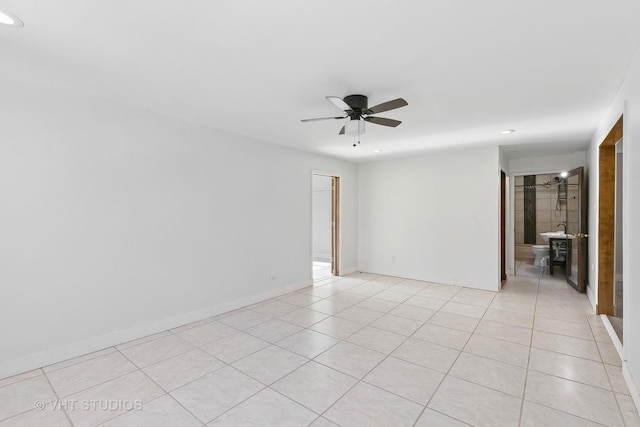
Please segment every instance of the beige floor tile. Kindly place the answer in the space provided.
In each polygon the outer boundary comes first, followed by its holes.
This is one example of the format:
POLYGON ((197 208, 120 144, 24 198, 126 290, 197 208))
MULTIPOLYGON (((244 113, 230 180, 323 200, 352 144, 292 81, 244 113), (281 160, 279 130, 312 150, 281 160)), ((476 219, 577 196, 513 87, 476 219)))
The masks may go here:
POLYGON ((309 309, 323 313, 329 315, 333 315, 352 306, 353 304, 344 303, 327 299, 324 299, 308 306, 309 309))
POLYGON ((389 357, 383 361, 364 378, 364 381, 390 392, 425 406, 434 393, 444 377, 444 374, 394 357, 389 357))
POLYGON ((570 427, 601 427, 602 425, 566 413, 531 402, 524 400, 521 423, 521 427, 534 427, 547 426, 570 427))
POLYGON ((272 343, 279 341, 302 330, 303 328, 294 324, 276 319, 274 319, 245 330, 246 333, 263 340, 272 343))
POLYGON ((313 358, 330 348, 339 342, 339 340, 324 334, 316 332, 311 330, 305 329, 279 341, 275 344, 278 346, 308 358, 313 358))
POLYGON ((452 297, 450 301, 453 302, 484 307, 488 307, 493 300, 497 293, 489 291, 480 290, 467 288, 463 288, 456 294, 452 297))
POLYGON ((483 319, 479 324, 475 332, 476 334, 520 344, 529 346, 531 342, 532 329, 524 328, 518 326, 506 325, 506 324, 483 319))
POLYGON ((609 380, 603 364, 595 361, 540 349, 532 348, 530 356, 529 369, 586 384, 606 389, 611 390, 609 380))
POLYGON ((321 298, 308 294, 300 293, 293 293, 295 294, 290 294, 286 296, 279 298, 280 301, 300 307, 304 307, 314 303, 320 300, 321 298))
POLYGON ((362 378, 382 360, 385 356, 384 354, 371 350, 346 342, 341 342, 314 359, 317 362, 357 378, 362 378))
POLYGON ((469 340, 463 351, 485 357, 516 366, 526 368, 528 363, 529 351, 530 347, 523 345, 474 334, 469 340))
POLYGON ((436 314, 436 310, 405 304, 403 304, 398 306, 392 310, 387 313, 392 315, 406 318, 422 322, 425 322, 429 319, 435 314, 436 314))
POLYGON ((390 353, 398 347, 403 342, 408 338, 406 336, 376 328, 367 326, 349 337, 345 341, 376 351, 386 354, 390 353))
POLYGON ((235 334, 218 340, 201 348, 205 351, 226 363, 230 364, 270 345, 269 343, 246 333, 240 332, 235 334))
POLYGON ((143 368, 144 372, 166 391, 170 391, 225 366, 225 364, 202 350, 198 349, 188 352, 143 368))
POLYGON ((534 329, 540 331, 562 335, 589 340, 593 340, 594 338, 588 323, 578 323, 546 318, 537 316, 534 322, 534 329))
POLYGON ((247 329, 265 322, 271 319, 273 317, 247 309, 243 309, 234 314, 220 319, 218 321, 226 325, 239 330, 245 330, 247 329))
POLYGON ((26 379, 0 388, 0 421, 34 409, 35 402, 42 402, 46 404, 57 399, 55 394, 44 375, 40 375, 35 377, 26 379))
POLYGON ((329 315, 305 308, 301 308, 282 316, 278 319, 306 328, 314 324, 319 322, 329 317, 329 315))
POLYGON ((637 409, 631 397, 627 395, 621 394, 616 394, 616 398, 618 402, 623 419, 627 427, 640 427, 640 417, 638 413, 637 409))
POLYGON ((532 347, 538 348, 542 349, 584 358, 600 362, 601 360, 595 341, 590 340, 586 340, 534 330, 532 340, 532 347))
POLYGON ((231 367, 225 367, 171 392, 172 396, 183 406, 202 421, 207 423, 264 388, 264 386, 255 380, 231 367))
POLYGON ((532 315, 535 310, 535 304, 524 303, 522 302, 505 300, 501 300, 495 297, 493 301, 488 308, 498 309, 503 311, 507 311, 525 314, 532 315))
POLYGON ((211 321, 201 325, 186 329, 175 334, 191 344, 200 347, 209 344, 221 338, 231 335, 239 331, 233 328, 216 321, 211 321))
POLYGON ((601 357, 604 363, 611 365, 618 366, 623 366, 618 352, 615 347, 612 343, 596 342, 601 357))
POLYGON ((311 326, 309 329, 328 335, 341 340, 345 339, 366 326, 359 323, 346 320, 335 317, 330 317, 311 326))
POLYGON ((390 290, 386 290, 377 294, 376 293, 376 298, 385 300, 398 303, 402 303, 409 299, 413 295, 407 293, 394 291, 390 290))
POLYGON ((534 316, 531 314, 520 313, 501 310, 490 308, 485 312, 483 319, 501 323, 509 325, 522 327, 532 329, 534 316))
POLYGON ((400 427, 405 426, 412 426, 422 411, 422 406, 365 383, 359 383, 324 414, 324 416, 338 425, 355 427, 388 426, 400 427))
POLYGON ((47 374, 48 378, 56 392, 61 398, 69 395, 134 371, 138 368, 119 352, 115 352, 65 367, 47 374))
POLYGON ((426 408, 415 425, 414 427, 467 427, 470 425, 454 419, 438 412, 432 410, 428 408, 426 408))
POLYGON ((37 369, 29 371, 23 373, 2 379, 0 379, 0 388, 20 381, 38 376, 43 374, 43 369, 37 369))
POLYGON ((339 426, 323 417, 319 417, 308 427, 339 427, 339 426))
POLYGON ((440 372, 447 372, 451 367, 460 353, 460 351, 427 342, 420 339, 410 338, 406 341, 392 353, 393 356, 440 372))
POLYGON ((253 306, 250 309, 259 313, 274 317, 280 316, 298 309, 298 305, 291 304, 278 300, 272 300, 267 302, 253 306))
POLYGON ((170 335, 162 338, 120 350, 124 355, 140 368, 150 365, 188 351, 195 349, 195 346, 179 337, 174 335, 170 335))
POLYGON ((379 318, 384 314, 377 311, 371 310, 362 307, 354 306, 335 314, 335 316, 340 318, 367 325, 379 318))
POLYGON ((473 305, 465 304, 449 301, 441 309, 441 311, 444 312, 461 315, 478 319, 482 318, 486 310, 486 307, 477 306, 473 305))
POLYGON ((235 368, 241 371, 264 384, 268 385, 276 381, 305 363, 309 359, 276 346, 269 346, 238 361, 233 364, 235 368))
POLYGON ((622 370, 620 366, 610 365, 605 363, 604 366, 612 386, 614 392, 627 395, 631 395, 623 375, 622 370))
POLYGON ((378 298, 374 296, 374 297, 369 298, 362 301, 357 304, 356 307, 360 307, 375 311, 382 313, 386 313, 401 305, 398 303, 378 298))
POLYGON ((402 335, 409 336, 422 326, 422 322, 393 315, 387 314, 372 322, 370 326, 396 333, 402 335))
POLYGON ((421 339, 433 343, 460 350, 465 346, 471 334, 467 332, 447 328, 435 325, 427 324, 419 329, 412 337, 421 339))
POLYGON ((369 298, 368 296, 349 292, 350 291, 345 291, 331 296, 326 299, 337 302, 343 304, 347 305, 352 306, 361 302, 369 298))
POLYGON ((458 378, 480 385, 520 398, 523 396, 526 374, 526 369, 511 365, 491 359, 463 352, 457 360, 449 372, 449 374, 458 378))
POLYGON ((444 380, 427 407, 472 425, 492 426, 501 427, 518 426, 520 413, 521 399, 475 384, 449 376, 444 380))
MULTIPOLYGON (((59 407, 54 410, 50 405, 41 410, 33 409, 10 418, 0 421, 0 427, 40 427, 44 426, 51 427, 71 427, 71 424, 67 418, 64 411, 59 407)), ((33 408, 33 403, 30 407, 33 408)))
POLYGON ((137 404, 143 405, 161 395, 165 392, 140 371, 136 371, 72 395, 67 397, 67 401, 78 403, 72 410, 66 410, 75 427, 94 426, 116 417, 137 404), (82 402, 89 402, 89 406, 84 407, 82 402))
POLYGON ((275 383, 270 387, 276 390, 317 413, 322 413, 357 383, 356 379, 352 377, 318 363, 312 361, 302 366, 275 383))
POLYGON ((430 298, 425 296, 419 295, 415 295, 409 299, 404 303, 407 305, 414 306, 428 309, 433 310, 440 310, 442 306, 446 305, 446 300, 439 299, 435 298, 430 298))
POLYGON ((421 291, 415 295, 419 296, 436 299, 445 300, 445 301, 450 299, 461 289, 457 287, 444 287, 441 285, 431 285, 431 286, 421 291))
POLYGON ((213 421, 207 426, 228 426, 232 427, 239 426, 307 426, 318 417, 316 414, 293 401, 270 389, 265 389, 240 404, 213 421))
POLYGON ((613 427, 624 426, 616 401, 612 392, 576 382, 533 371, 529 371, 526 384, 525 399, 552 408, 613 427))
POLYGON ((166 427, 198 427, 203 424, 179 404, 170 395, 165 395, 143 405, 142 410, 132 410, 121 415, 101 425, 101 427, 136 427, 143 426, 166 427))
POLYGON ((473 332, 479 323, 479 319, 452 313, 447 313, 441 311, 437 313, 426 322, 429 324, 445 327, 452 329, 460 330, 466 332, 473 332))

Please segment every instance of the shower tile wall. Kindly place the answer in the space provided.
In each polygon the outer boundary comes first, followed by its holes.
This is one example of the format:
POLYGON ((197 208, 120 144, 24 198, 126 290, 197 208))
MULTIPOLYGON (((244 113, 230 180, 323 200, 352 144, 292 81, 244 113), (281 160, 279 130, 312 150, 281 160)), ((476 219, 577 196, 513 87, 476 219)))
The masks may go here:
POLYGON ((562 201, 558 204, 558 189, 555 178, 560 176, 557 174, 542 174, 535 176, 536 187, 535 196, 535 216, 536 220, 535 243, 527 242, 524 241, 525 237, 524 228, 525 224, 524 181, 524 176, 515 176, 515 230, 516 260, 523 261, 532 261, 534 257, 531 251, 531 244, 546 244, 539 233, 550 231, 560 230, 563 228, 556 225, 562 223, 566 220, 566 201, 562 201), (543 185, 550 182, 553 184, 547 185, 543 185))

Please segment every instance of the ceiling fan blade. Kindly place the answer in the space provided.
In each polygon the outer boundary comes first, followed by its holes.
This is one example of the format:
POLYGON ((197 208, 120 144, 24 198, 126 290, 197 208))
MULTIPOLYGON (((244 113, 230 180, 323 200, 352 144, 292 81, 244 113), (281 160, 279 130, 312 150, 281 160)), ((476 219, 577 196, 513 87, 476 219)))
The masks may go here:
POLYGON ((344 102, 342 98, 335 96, 327 96, 326 99, 334 105, 341 110, 346 111, 351 111, 352 107, 347 104, 348 103, 344 102))
POLYGON ((402 98, 398 98, 381 104, 379 104, 362 112, 368 114, 375 114, 399 108, 409 104, 402 98))
POLYGON ((339 117, 330 117, 318 118, 306 119, 302 119, 301 122, 309 122, 318 121, 329 120, 340 119, 344 119, 347 117, 345 116, 341 116, 339 117))
POLYGON ((400 121, 392 119, 377 117, 365 117, 364 119, 365 121, 380 125, 392 127, 395 127, 402 123, 400 121))
POLYGON ((340 135, 346 134, 345 133, 345 126, 343 126, 340 131, 339 134, 340 135))

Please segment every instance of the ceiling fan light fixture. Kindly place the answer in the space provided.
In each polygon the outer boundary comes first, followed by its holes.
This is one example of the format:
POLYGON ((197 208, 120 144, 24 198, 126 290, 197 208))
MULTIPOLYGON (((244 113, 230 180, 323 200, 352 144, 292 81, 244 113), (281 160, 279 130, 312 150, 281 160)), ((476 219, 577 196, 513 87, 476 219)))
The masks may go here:
POLYGON ((0 10, 0 24, 6 25, 7 26, 19 28, 24 26, 24 23, 18 18, 10 13, 0 10))
POLYGON ((349 120, 345 125, 345 133, 348 135, 356 136, 363 135, 365 132, 365 122, 362 120, 349 120))

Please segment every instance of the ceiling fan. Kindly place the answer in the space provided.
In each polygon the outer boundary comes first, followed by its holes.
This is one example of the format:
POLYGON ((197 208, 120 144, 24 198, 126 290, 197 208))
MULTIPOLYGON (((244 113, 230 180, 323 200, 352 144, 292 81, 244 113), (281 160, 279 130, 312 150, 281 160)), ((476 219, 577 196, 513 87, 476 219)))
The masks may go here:
POLYGON ((334 120, 349 119, 341 129, 339 135, 347 134, 352 135, 360 135, 364 133, 364 122, 369 122, 375 124, 392 127, 398 126, 401 122, 397 120, 372 116, 376 114, 409 105, 403 98, 399 98, 379 104, 369 108, 367 96, 361 95, 350 95, 342 99, 336 96, 327 96, 326 99, 344 112, 343 116, 306 119, 300 120, 303 122, 308 122, 326 120, 334 120))

